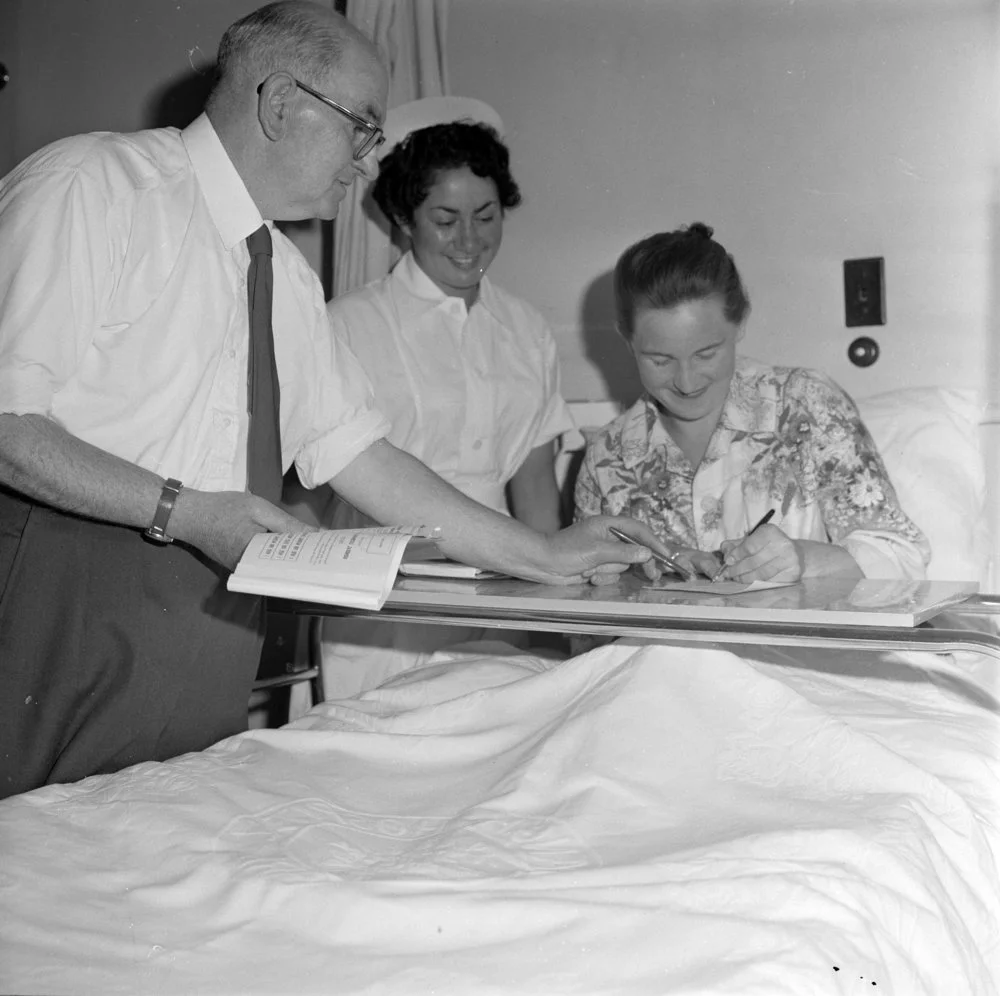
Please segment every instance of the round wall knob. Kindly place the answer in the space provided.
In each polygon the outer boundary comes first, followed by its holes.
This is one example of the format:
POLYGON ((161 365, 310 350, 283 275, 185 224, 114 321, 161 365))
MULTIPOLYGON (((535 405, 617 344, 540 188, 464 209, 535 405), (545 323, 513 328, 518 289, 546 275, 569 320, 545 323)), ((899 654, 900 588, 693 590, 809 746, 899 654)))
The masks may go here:
POLYGON ((880 354, 880 347, 875 340, 867 336, 861 336, 854 340, 848 348, 848 357, 853 364, 860 367, 868 367, 875 363, 880 354))

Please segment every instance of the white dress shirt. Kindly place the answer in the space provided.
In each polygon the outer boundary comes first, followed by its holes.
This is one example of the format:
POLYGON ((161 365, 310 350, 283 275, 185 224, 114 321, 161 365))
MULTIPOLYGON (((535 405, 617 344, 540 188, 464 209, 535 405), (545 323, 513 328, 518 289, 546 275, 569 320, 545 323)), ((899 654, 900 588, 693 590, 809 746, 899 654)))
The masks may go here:
MULTIPOLYGON (((154 472, 205 490, 244 490, 246 481, 248 326, 246 237, 263 224, 260 214, 206 115, 182 131, 170 128, 129 134, 95 133, 58 141, 31 156, 0 182, 0 412, 44 414, 81 439, 154 472)), ((368 378, 347 347, 331 334, 320 282, 298 250, 279 231, 273 231, 273 322, 280 389, 283 468, 294 462, 307 488, 327 481, 390 428, 375 406, 368 378)))
POLYGON ((484 278, 471 310, 460 297, 445 295, 407 252, 389 275, 330 302, 329 310, 335 335, 349 346, 364 367, 374 387, 376 402, 392 423, 389 441, 416 457, 463 493, 498 511, 506 512, 505 487, 534 448, 554 440, 574 425, 560 390, 556 345, 546 322, 534 308, 484 278))

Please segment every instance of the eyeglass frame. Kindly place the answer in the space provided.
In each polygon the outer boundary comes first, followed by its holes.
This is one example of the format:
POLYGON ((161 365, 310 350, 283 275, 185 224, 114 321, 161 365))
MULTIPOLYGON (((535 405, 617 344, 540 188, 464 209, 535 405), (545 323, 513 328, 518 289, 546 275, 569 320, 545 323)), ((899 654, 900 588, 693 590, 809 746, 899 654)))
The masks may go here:
POLYGON ((331 107, 368 132, 367 136, 359 147, 353 151, 353 157, 355 161, 361 161, 370 153, 382 145, 386 139, 382 128, 374 123, 359 115, 323 94, 293 77, 296 86, 325 104, 331 107))

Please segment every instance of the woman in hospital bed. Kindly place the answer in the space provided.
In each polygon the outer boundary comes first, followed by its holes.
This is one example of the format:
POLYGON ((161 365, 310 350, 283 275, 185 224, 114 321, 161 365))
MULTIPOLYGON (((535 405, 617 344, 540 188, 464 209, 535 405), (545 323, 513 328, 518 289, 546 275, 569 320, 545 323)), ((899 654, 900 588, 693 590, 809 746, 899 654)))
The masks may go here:
POLYGON ((705 224, 696 223, 676 231, 654 234, 629 247, 617 261, 614 277, 618 330, 631 348, 645 393, 633 406, 590 438, 575 488, 576 517, 622 513, 645 521, 684 560, 709 577, 790 581, 817 576, 922 579, 931 553, 927 541, 900 506, 880 456, 851 399, 827 377, 808 369, 767 366, 736 355, 751 306, 734 261, 705 224), (770 523, 753 528, 770 511, 770 523))
MULTIPOLYGON (((670 645, 624 639, 556 664, 528 654, 443 650, 423 665, 354 698, 322 703, 285 729, 251 731, 198 753, 0 802, 0 989, 19 992, 328 993, 412 994, 659 993, 665 996, 843 996, 863 992, 900 996, 996 996, 1000 970, 1000 712, 993 663, 944 655, 670 645)), ((899 509, 877 454, 849 399, 819 375, 736 362, 734 351, 747 306, 702 279, 683 300, 628 292, 625 322, 650 396, 607 430, 588 456, 580 512, 616 502, 694 553, 737 540, 731 573, 741 577, 817 570, 919 577, 927 544, 899 509), (755 532, 771 551, 759 564, 741 565, 738 538, 772 506, 778 523, 755 532), (827 535, 837 549, 814 549, 827 535)), ((696 255, 721 253, 701 227, 674 239, 696 255)))
MULTIPOLYGON (((555 341, 538 311, 490 281, 486 275, 501 245, 505 212, 520 204, 520 192, 509 168, 509 152, 499 137, 503 126, 495 111, 480 101, 450 96, 414 101, 391 110, 386 121, 387 142, 372 196, 409 248, 388 276, 333 300, 329 306, 334 332, 346 341, 371 378, 378 406, 393 422, 389 441, 424 462, 463 493, 542 532, 554 532, 560 527, 560 495, 554 471, 555 441, 574 424, 560 392, 555 341)), ((326 696, 335 700, 375 686, 397 672, 418 664, 439 648, 478 638, 483 631, 423 625, 397 625, 361 620, 334 620, 325 625, 323 655, 326 696)), ((350 505, 336 498, 324 518, 327 527, 346 528, 372 524, 350 505)), ((508 632, 506 641, 521 642, 508 632)))

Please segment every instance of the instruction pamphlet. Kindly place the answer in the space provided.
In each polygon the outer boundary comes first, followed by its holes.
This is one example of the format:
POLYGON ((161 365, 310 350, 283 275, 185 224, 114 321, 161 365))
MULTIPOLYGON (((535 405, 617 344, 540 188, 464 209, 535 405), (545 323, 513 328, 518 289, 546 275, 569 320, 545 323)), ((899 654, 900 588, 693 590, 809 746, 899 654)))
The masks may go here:
POLYGON ((253 537, 228 581, 229 590, 371 610, 380 609, 392 588, 408 542, 423 531, 423 527, 373 527, 292 533, 260 533, 253 537))

